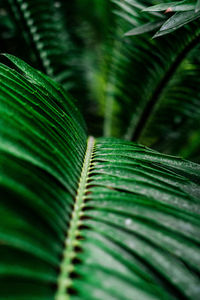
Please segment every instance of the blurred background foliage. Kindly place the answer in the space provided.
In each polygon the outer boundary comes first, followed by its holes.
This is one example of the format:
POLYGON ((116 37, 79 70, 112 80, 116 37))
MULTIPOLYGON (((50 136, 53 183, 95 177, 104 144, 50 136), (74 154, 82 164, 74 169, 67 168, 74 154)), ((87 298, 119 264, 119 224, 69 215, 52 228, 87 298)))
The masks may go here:
POLYGON ((103 135, 121 137, 144 144, 162 152, 181 156, 199 162, 200 136, 200 78, 199 74, 200 64, 200 30, 197 19, 199 12, 196 1, 179 1, 179 11, 173 8, 177 5, 165 4, 169 1, 139 0, 76 0, 72 1, 36 0, 0 0, 0 23, 1 33, 0 38, 1 52, 11 53, 19 57, 61 83, 64 87, 76 100, 86 119, 90 134, 97 136, 103 135), (152 38, 156 33, 161 31, 163 24, 168 24, 171 17, 176 26, 167 25, 169 29, 160 37, 152 38), (150 6, 164 4, 163 7, 155 9, 150 6), (190 6, 180 6, 186 4, 190 6))

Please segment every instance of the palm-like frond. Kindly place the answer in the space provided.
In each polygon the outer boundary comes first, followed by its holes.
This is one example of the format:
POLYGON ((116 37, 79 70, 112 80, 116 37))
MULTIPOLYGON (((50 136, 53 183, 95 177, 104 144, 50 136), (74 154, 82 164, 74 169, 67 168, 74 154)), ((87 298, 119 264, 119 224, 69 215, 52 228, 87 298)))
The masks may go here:
POLYGON ((179 68, 169 83, 169 88, 165 90, 161 99, 161 107, 156 110, 153 117, 146 126, 140 139, 141 144, 145 141, 152 145, 161 151, 165 151, 165 149, 172 153, 179 153, 185 157, 189 157, 198 160, 198 158, 192 153, 199 148, 197 141, 193 141, 194 137, 198 135, 199 129, 200 102, 198 89, 195 88, 199 85, 198 75, 200 66, 198 57, 199 49, 199 45, 184 62, 179 68), (156 124, 160 124, 161 125, 156 127, 156 124))
MULTIPOLYGON (((200 37, 200 33, 197 23, 180 30, 178 35, 173 35, 156 39, 151 39, 151 32, 144 35, 131 37, 123 37, 121 32, 121 38, 116 41, 113 63, 110 67, 111 79, 108 83, 109 88, 112 92, 105 99, 106 104, 105 133, 108 135, 123 136, 127 139, 131 139, 142 142, 147 145, 158 145, 155 141, 162 139, 162 135, 156 137, 156 133, 152 139, 144 139, 144 130, 146 130, 151 122, 156 123, 155 115, 163 115, 165 110, 165 118, 167 117, 174 122, 178 119, 187 119, 187 126, 188 134, 198 126, 193 120, 192 124, 190 111, 194 110, 199 111, 198 84, 195 90, 191 87, 193 78, 198 78, 198 68, 194 63, 194 57, 196 57, 198 50, 193 50, 197 47, 200 37), (167 105, 169 109, 173 101, 173 107, 179 107, 179 113, 175 116, 175 111, 171 108, 166 111, 166 104, 169 93, 171 97, 167 105), (184 97, 180 98, 180 94, 178 94, 178 87, 181 83, 184 97), (188 75, 187 65, 190 65, 193 75, 188 75), (183 108, 188 105, 188 112, 183 108), (186 77, 189 81, 185 87, 186 77), (194 101, 188 101, 194 97, 194 101), (184 88, 188 90, 184 93, 184 88)), ((128 27, 132 27, 129 22, 135 23, 136 29, 139 24, 146 24, 147 20, 145 15, 141 14, 142 5, 138 7, 136 1, 127 1, 123 2, 123 8, 120 1, 114 1, 121 7, 118 10, 123 18, 119 19, 121 31, 127 32, 128 27)), ((170 148, 173 142, 173 129, 168 126, 164 129, 168 137, 168 142, 169 147, 164 150, 170 152, 170 148)), ((148 19, 152 21, 160 20, 160 15, 153 15, 151 14, 148 19)), ((166 123, 160 118, 158 127, 164 128, 166 123)), ((182 143, 187 143, 187 138, 182 129, 182 143)), ((174 149, 176 153, 180 153, 181 149, 174 149)))
POLYGON ((70 90, 74 83, 72 79, 73 73, 71 57, 70 53, 73 49, 67 32, 64 27, 64 22, 62 22, 62 15, 60 11, 60 3, 53 0, 32 1, 32 0, 23 1, 19 0, 9 0, 10 7, 13 11, 17 24, 21 27, 24 34, 35 55, 41 69, 44 72, 62 84, 66 90, 70 90))
POLYGON ((102 69, 100 64, 105 36, 112 23, 112 12, 110 8, 110 1, 102 0, 100 5, 99 1, 82 1, 77 0, 72 2, 66 1, 57 1, 53 0, 35 1, 29 0, 25 1, 17 0, 9 0, 11 10, 13 10, 17 26, 21 28, 27 42, 31 47, 36 57, 35 61, 30 54, 26 59, 32 64, 60 83, 72 96, 79 100, 79 104, 90 128, 91 132, 97 135, 102 134, 102 117, 98 110, 98 103, 101 96, 101 85, 104 79, 102 75, 102 69), (99 121, 99 126, 96 121, 97 117, 99 121), (89 5, 93 10, 88 10, 89 5))
MULTIPOLYGON (((91 10, 88 11, 89 1, 76 1, 70 4, 65 1, 57 2, 53 1, 20 1, 10 0, 19 24, 24 26, 37 56, 42 65, 41 69, 58 81, 77 99, 86 119, 90 132, 99 137, 104 126, 104 135, 122 137, 134 140, 168 153, 183 154, 193 159, 197 160, 198 143, 194 142, 188 153, 184 144, 191 144, 191 136, 197 136, 198 121, 190 112, 199 110, 198 69, 195 65, 194 60, 199 51, 193 51, 199 41, 199 31, 198 24, 192 24, 186 28, 180 29, 178 36, 176 34, 151 40, 154 31, 167 20, 169 14, 162 14, 168 4, 162 4, 159 9, 152 8, 150 12, 141 12, 155 2, 150 0, 138 1, 127 0, 122 2, 118 0, 108 1, 93 1, 91 10), (134 25, 134 32, 147 34, 125 38, 125 33, 131 30, 134 25), (181 100, 179 86, 187 82, 187 91, 182 87, 181 100), (174 140, 178 134, 180 147, 175 147, 174 140), (194 91, 191 81, 196 77, 196 87, 194 91), (187 64, 192 70, 193 76, 188 75, 187 64), (160 125, 153 131, 154 125, 158 120, 160 125), (165 119, 167 114, 170 122, 165 119), (171 109, 172 102, 175 109, 171 109), (153 30, 148 33, 149 29, 153 30), (188 111, 183 107, 187 107, 188 111), (178 111, 175 107, 179 107, 178 111)), ((191 8, 191 4, 185 3, 172 6, 177 10, 191 8)))
POLYGON ((35 70, 17 58, 8 56, 21 73, 15 71, 3 65, 0 66, 0 76, 1 80, 0 93, 1 138, 0 149, 1 170, 0 185, 1 192, 0 251, 1 255, 0 272, 0 299, 35 299, 95 299, 199 299, 200 270, 199 260, 200 252, 200 224, 199 220, 200 204, 200 170, 199 165, 177 158, 159 153, 134 143, 112 138, 87 138, 84 122, 79 112, 61 87, 41 73, 35 70))
POLYGON ((1 85, 0 89, 1 139, 0 147, 1 159, 1 223, 1 254, 3 258, 0 269, 1 277, 1 299, 39 299, 51 299, 52 285, 57 283, 56 268, 59 264, 60 247, 62 248, 65 236, 65 227, 70 217, 70 210, 76 192, 86 146, 86 135, 85 126, 82 118, 72 102, 61 87, 39 72, 33 69, 18 59, 8 56, 27 76, 23 76, 1 64, 0 69, 1 85), (12 292, 9 287, 12 280, 12 292))

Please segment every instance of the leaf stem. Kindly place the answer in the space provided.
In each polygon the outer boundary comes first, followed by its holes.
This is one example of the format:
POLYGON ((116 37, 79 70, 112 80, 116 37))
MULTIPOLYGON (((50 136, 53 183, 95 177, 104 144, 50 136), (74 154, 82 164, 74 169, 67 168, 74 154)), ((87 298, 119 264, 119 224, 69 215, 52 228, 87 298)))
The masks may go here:
POLYGON ((67 293, 68 288, 71 286, 72 282, 70 276, 71 273, 74 269, 73 260, 76 255, 75 248, 79 242, 77 238, 80 234, 79 227, 80 223, 80 219, 83 215, 83 210, 87 183, 89 176, 89 171, 92 159, 93 152, 94 150, 95 140, 93 137, 89 137, 86 151, 84 160, 81 174, 78 188, 72 213, 71 222, 70 220, 69 228, 67 232, 67 236, 65 242, 65 248, 63 254, 63 259, 61 263, 60 274, 58 280, 58 285, 57 292, 55 296, 55 300, 69 300, 70 298, 69 293, 67 293))

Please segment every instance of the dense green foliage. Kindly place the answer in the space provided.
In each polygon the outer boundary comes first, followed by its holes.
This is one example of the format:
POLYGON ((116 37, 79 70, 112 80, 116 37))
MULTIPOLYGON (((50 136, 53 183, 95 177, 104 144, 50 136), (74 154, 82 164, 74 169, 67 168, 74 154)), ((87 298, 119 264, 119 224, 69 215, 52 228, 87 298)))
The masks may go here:
POLYGON ((165 14, 168 14, 175 13, 166 20, 162 20, 162 17, 160 23, 158 21, 151 24, 143 25, 128 32, 127 35, 134 35, 139 34, 150 31, 159 27, 160 27, 159 31, 153 36, 155 37, 162 36, 166 34, 170 33, 195 20, 199 18, 200 16, 200 2, 199 0, 195 1, 192 1, 185 0, 181 1, 172 2, 157 4, 146 8, 142 11, 149 12, 165 12, 165 14), (161 27, 159 26, 162 25, 161 27))
POLYGON ((200 30, 196 19, 199 14, 199 1, 183 1, 170 3, 150 0, 139 1, 135 0, 77 0, 72 2, 47 0, 0 0, 0 19, 2 51, 16 55, 5 54, 1 56, 0 71, 0 223, 0 300, 103 300, 125 300, 182 299, 199 300, 200 291, 200 173, 199 159, 200 91, 199 73, 200 69, 199 48, 200 30), (157 38, 151 38, 159 27, 157 38), (190 157, 194 162, 185 159, 190 157), (178 154, 185 158, 172 155, 178 154))
MULTIPOLYGON (((150 7, 154 4, 159 4, 159 1, 149 0, 138 1, 134 0, 94 0, 77 0, 72 2, 48 0, 39 1, 31 0, 10 0, 5 2, 12 14, 4 14, 4 34, 7 38, 2 40, 3 52, 8 52, 23 59, 47 74, 60 83, 77 100, 87 122, 90 134, 97 136, 102 135, 120 137, 142 143, 164 153, 180 155, 195 161, 199 162, 199 140, 200 88, 198 72, 199 68, 199 46, 200 32, 198 21, 189 23, 169 35, 151 39, 157 30, 156 26, 176 16, 173 12, 166 13, 161 9, 169 7, 168 1, 164 1, 158 11, 143 11, 150 7), (138 36, 126 36, 127 32, 133 29, 140 33, 142 25, 146 32, 138 36), (16 48, 10 48, 11 43, 16 48), (17 46, 20 42, 21 48, 17 46)), ((188 5, 193 9, 188 12, 195 13, 195 1, 186 1, 183 6, 182 0, 175 8, 189 9, 188 5)))

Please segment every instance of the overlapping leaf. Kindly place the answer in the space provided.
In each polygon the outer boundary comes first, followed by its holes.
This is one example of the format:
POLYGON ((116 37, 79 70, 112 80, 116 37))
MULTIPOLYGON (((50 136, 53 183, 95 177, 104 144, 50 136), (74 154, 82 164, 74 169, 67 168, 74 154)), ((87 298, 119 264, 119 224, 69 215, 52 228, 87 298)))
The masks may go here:
MULTIPOLYGON (((162 36, 166 34, 170 33, 187 24, 199 18, 200 17, 199 10, 199 1, 191 1, 183 0, 185 1, 171 2, 158 4, 148 7, 143 10, 145 12, 164 12, 165 14, 169 13, 170 16, 164 23, 160 28, 158 32, 156 33, 154 37, 162 36), (173 14, 171 17, 171 13, 173 14)), ((130 34, 131 35, 140 34, 137 32, 141 31, 139 26, 139 28, 131 29, 130 34)), ((152 25, 150 22, 149 26, 149 30, 148 30, 146 25, 146 31, 151 31, 151 27, 152 25)))

